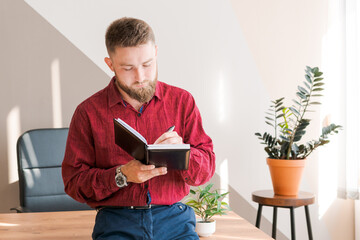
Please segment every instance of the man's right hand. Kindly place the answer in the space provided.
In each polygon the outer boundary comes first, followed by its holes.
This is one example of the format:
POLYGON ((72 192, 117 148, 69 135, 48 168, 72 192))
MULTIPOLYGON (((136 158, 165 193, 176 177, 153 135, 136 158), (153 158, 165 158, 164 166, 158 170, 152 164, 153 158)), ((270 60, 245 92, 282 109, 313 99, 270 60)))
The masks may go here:
POLYGON ((139 161, 135 159, 129 162, 121 167, 121 171, 127 178, 127 182, 142 183, 152 178, 157 176, 164 175, 168 172, 166 167, 161 167, 157 168, 156 169, 154 165, 145 165, 143 164, 139 161))

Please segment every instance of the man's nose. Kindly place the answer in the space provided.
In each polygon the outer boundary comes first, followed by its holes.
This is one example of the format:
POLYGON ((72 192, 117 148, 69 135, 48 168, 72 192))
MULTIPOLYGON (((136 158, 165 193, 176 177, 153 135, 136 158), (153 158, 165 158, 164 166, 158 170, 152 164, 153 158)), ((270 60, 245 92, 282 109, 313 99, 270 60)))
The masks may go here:
POLYGON ((140 67, 136 69, 136 79, 138 82, 142 82, 146 79, 145 78, 144 70, 140 67))

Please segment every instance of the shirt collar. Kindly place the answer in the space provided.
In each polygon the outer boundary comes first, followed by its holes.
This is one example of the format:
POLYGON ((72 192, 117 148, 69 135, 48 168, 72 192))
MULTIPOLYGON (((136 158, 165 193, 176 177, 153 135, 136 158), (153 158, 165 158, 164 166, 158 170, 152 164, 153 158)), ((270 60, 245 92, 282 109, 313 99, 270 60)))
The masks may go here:
POLYGON ((162 98, 162 83, 158 81, 157 82, 155 91, 154 96, 160 100, 161 102, 162 98))
MULTIPOLYGON (((126 104, 121 95, 115 83, 116 80, 115 75, 111 80, 108 86, 109 90, 109 95, 108 99, 109 107, 112 107, 117 104, 120 103, 124 105, 126 108, 126 104)), ((158 81, 156 85, 155 94, 154 92, 154 97, 160 100, 162 99, 162 86, 161 82, 158 81)), ((152 100, 151 98, 150 102, 152 100)))

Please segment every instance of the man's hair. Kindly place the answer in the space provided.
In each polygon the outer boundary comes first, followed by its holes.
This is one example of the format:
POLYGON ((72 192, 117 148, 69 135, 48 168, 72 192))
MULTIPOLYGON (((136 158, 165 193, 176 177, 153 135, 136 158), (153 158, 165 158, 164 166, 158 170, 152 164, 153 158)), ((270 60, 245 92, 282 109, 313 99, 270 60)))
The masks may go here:
POLYGON ((107 50, 109 54, 115 52, 115 47, 134 47, 151 42, 155 45, 155 37, 152 29, 147 23, 142 20, 133 18, 123 17, 111 23, 106 32, 105 38, 107 50))

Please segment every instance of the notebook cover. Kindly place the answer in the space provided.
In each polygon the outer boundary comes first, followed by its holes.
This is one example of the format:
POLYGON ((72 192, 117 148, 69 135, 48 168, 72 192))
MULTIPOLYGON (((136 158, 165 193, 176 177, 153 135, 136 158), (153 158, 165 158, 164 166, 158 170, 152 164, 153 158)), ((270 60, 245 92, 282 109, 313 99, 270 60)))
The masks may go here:
MULTIPOLYGON (((115 119, 113 119, 114 127, 115 143, 134 158, 140 161, 144 164, 152 164, 158 167, 164 166, 170 169, 187 170, 188 168, 190 152, 190 144, 184 144, 175 146, 167 145, 147 145, 146 143, 124 126, 115 119), (155 147, 156 148, 162 148, 160 149, 151 149, 155 147)), ((137 134, 140 134, 130 126, 127 127, 132 129, 137 134)), ((126 123, 123 124, 127 125, 126 123)))
POLYGON ((115 143, 119 146, 125 151, 133 157, 138 160, 146 164, 145 155, 146 144, 140 139, 114 119, 114 121, 115 143))
POLYGON ((148 149, 147 152, 148 164, 152 164, 156 166, 157 167, 167 167, 168 169, 187 170, 188 168, 190 152, 190 149, 148 149))

